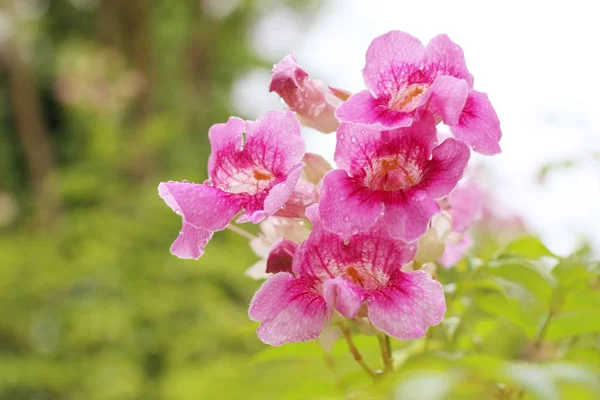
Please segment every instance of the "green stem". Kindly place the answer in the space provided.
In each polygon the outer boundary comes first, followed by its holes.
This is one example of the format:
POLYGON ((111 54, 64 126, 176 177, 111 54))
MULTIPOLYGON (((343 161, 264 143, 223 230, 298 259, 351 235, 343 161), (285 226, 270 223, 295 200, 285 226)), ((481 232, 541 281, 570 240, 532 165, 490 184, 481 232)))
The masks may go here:
POLYGON ((393 359, 391 355, 391 345, 389 336, 384 334, 378 334, 377 336, 379 343, 381 353, 381 357, 384 365, 384 373, 388 373, 393 371, 393 359))
POLYGON ((377 376, 376 372, 371 369, 365 362, 362 357, 359 351, 356 347, 352 339, 351 333, 349 329, 341 323, 339 325, 347 344, 348 348, 354 359, 361 367, 371 378, 375 379, 377 376))

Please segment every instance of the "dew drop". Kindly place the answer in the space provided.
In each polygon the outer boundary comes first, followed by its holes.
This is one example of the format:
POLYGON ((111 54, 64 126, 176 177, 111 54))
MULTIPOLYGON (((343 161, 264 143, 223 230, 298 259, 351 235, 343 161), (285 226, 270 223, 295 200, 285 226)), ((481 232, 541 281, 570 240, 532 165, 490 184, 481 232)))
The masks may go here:
POLYGON ((345 139, 345 135, 344 134, 340 134, 339 137, 340 140, 344 140, 345 139))
POLYGON ((349 238, 345 238, 343 241, 344 245, 348 245, 350 241, 349 238))
POLYGON ((343 217, 343 220, 346 222, 350 221, 349 220, 349 215, 348 217, 347 215, 343 217))
POLYGON ((203 183, 204 185, 213 186, 213 182, 209 179, 205 180, 203 183))
POLYGON ((230 191, 230 187, 226 184, 221 184, 218 186, 218 190, 219 189, 225 192, 229 192, 230 191))
POLYGON ((355 235, 359 233, 359 231, 358 227, 354 226, 352 229, 352 234, 355 235))
POLYGON ((353 143, 356 143, 357 140, 356 137, 353 136, 351 139, 352 144, 353 143))
POLYGON ((181 216, 182 214, 181 210, 180 209, 176 209, 175 212, 176 214, 181 216))
POLYGON ((185 183, 185 184, 189 183, 189 181, 184 179, 184 180, 181 181, 181 183, 185 183))

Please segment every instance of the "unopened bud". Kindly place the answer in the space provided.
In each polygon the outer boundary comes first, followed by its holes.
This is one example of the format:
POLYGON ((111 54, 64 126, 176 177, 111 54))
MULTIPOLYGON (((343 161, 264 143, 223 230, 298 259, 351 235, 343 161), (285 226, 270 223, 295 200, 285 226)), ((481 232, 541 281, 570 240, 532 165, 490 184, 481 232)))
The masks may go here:
POLYGON ((290 54, 282 59, 279 63, 274 66, 269 91, 278 93, 292 111, 296 112, 297 116, 303 124, 324 133, 329 133, 335 131, 339 124, 334 113, 335 109, 347 98, 349 93, 340 89, 333 89, 320 81, 311 79, 309 74, 299 66, 294 57, 290 54))

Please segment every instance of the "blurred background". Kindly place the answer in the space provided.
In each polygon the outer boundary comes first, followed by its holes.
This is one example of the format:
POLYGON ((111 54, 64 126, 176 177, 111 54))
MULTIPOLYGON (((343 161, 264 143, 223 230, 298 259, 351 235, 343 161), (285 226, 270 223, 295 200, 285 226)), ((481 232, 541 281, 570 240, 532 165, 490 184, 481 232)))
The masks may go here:
MULTIPOLYGON (((207 128, 233 114, 252 119, 267 110, 284 108, 276 95, 267 93, 271 66, 290 51, 314 77, 350 91, 361 90, 364 53, 372 38, 394 28, 406 31, 426 42, 437 33, 445 33, 462 46, 477 89, 488 93, 503 123, 502 156, 478 160, 486 172, 485 183, 506 206, 522 216, 556 253, 567 253, 586 241, 593 250, 600 245, 598 202, 600 198, 600 117, 596 95, 600 92, 599 55, 595 45, 600 32, 591 2, 464 2, 245 0, 0 0, 0 399, 182 399, 219 398, 280 398, 281 391, 310 370, 313 389, 329 385, 324 365, 313 362, 287 369, 281 365, 256 364, 254 356, 264 349, 246 316, 247 305, 258 284, 242 274, 256 259, 243 239, 229 232, 218 233, 200 261, 182 261, 170 255, 168 250, 180 227, 180 220, 159 198, 155 189, 161 180, 187 180, 201 182, 206 178, 207 128)), ((305 130, 309 149, 332 159, 335 138, 305 130)), ((308 396, 299 392, 289 398, 308 396)))

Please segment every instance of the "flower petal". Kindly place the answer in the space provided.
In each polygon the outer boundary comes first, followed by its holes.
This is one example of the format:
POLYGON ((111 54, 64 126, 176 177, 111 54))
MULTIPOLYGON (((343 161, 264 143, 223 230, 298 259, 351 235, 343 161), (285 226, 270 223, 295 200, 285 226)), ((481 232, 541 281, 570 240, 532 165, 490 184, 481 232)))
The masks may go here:
POLYGON ((362 91, 353 95, 345 102, 340 105, 336 111, 336 116, 340 121, 366 125, 381 129, 388 129, 408 126, 412 123, 412 118, 408 113, 395 111, 389 108, 389 103, 385 98, 381 99, 374 98, 369 91, 362 91))
POLYGON ((366 188, 356 179, 350 178, 345 170, 335 170, 328 173, 323 180, 319 209, 324 228, 345 238, 368 229, 376 223, 383 210, 383 205, 376 193, 366 188))
POLYGON ((501 152, 499 142, 502 136, 499 120, 495 111, 486 94, 474 90, 470 91, 464 108, 456 125, 450 126, 450 129, 456 138, 465 142, 477 152, 488 155, 497 154, 501 152))
POLYGON ((257 292, 251 302, 249 310, 249 316, 252 320, 261 322, 257 332, 259 339, 268 345, 279 346, 286 343, 306 341, 318 337, 329 318, 330 314, 322 295, 314 290, 310 281, 294 278, 291 274, 283 272, 275 275, 268 279, 257 292))
POLYGON ((244 150, 256 163, 275 175, 286 174, 300 163, 305 151, 305 143, 301 135, 299 122, 292 112, 281 112, 271 111, 258 118, 256 121, 246 121, 246 142, 244 150))
POLYGON ((302 172, 303 164, 301 163, 290 171, 285 180, 273 186, 270 190, 264 201, 264 205, 262 210, 253 211, 248 209, 247 211, 252 211, 252 215, 250 219, 253 223, 258 223, 262 221, 267 217, 273 215, 282 209, 294 191, 294 190, 302 172))
POLYGON ((364 81, 368 89, 379 97, 384 94, 389 94, 398 90, 407 79, 413 69, 418 69, 418 64, 422 62, 426 61, 427 55, 426 49, 418 39, 406 33, 399 31, 391 31, 376 38, 372 41, 366 53, 366 64, 362 72, 364 81))
POLYGON ((228 225, 231 220, 240 210, 240 206, 239 201, 235 195, 227 193, 208 185, 172 181, 160 183, 158 189, 160 197, 166 202, 173 211, 182 216, 184 223, 188 223, 197 228, 202 228, 214 231, 222 230, 228 225))
POLYGON ((213 232, 224 229, 240 209, 239 201, 234 196, 209 186, 183 182, 162 182, 158 188, 159 195, 174 212, 182 216, 182 230, 171 246, 171 253, 181 258, 190 258, 197 259, 202 256, 205 246, 212 237, 213 232))
POLYGON ((363 291, 351 283, 339 277, 326 280, 323 284, 323 296, 329 309, 335 309, 347 318, 353 318, 358 312, 365 298, 363 291))
POLYGON ((298 246, 296 243, 284 237, 275 242, 267 258, 266 269, 266 273, 292 272, 292 264, 295 252, 298 246))
POLYGON ((213 236, 213 232, 209 230, 195 227, 190 224, 184 222, 183 227, 178 236, 171 246, 170 251, 173 255, 183 259, 199 259, 204 253, 204 249, 206 245, 213 236))
POLYGON ((454 188, 462 177, 470 156, 469 148, 460 141, 450 138, 433 149, 432 158, 426 165, 425 170, 418 188, 428 193, 434 198, 440 198, 450 193, 454 188))
POLYGON ((388 282, 386 286, 371 293, 368 299, 368 316, 373 325, 388 335, 401 339, 416 339, 424 336, 429 326, 438 325, 443 319, 446 309, 443 289, 440 283, 432 279, 428 273, 422 270, 407 272, 398 272, 388 282))
POLYGON ((444 268, 448 268, 453 266, 461 260, 467 251, 471 246, 473 242, 470 236, 464 234, 461 241, 455 244, 446 244, 445 249, 438 261, 444 268))
POLYGON ((474 80, 467 68, 463 52, 460 46, 455 43, 444 33, 433 38, 427 45, 428 59, 429 63, 433 63, 443 73, 457 78, 464 79, 468 84, 470 90, 473 86, 474 80))
POLYGON ((426 192, 415 190, 409 190, 404 194, 400 194, 387 201, 385 205, 385 216, 382 220, 390 236, 394 238, 411 242, 418 239, 426 233, 430 218, 440 210, 439 206, 435 200, 426 192))
POLYGON ((439 116, 443 119, 444 123, 450 126, 458 123, 462 111, 465 105, 469 91, 468 83, 465 80, 443 75, 436 78, 433 84, 429 89, 423 98, 421 104, 427 107, 434 115, 439 116))

